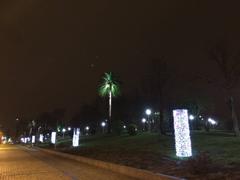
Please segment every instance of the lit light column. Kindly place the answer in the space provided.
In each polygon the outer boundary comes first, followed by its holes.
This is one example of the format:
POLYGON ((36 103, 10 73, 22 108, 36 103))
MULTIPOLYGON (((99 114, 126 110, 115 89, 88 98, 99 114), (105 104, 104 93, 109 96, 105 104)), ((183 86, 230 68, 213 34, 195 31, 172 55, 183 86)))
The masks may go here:
POLYGON ((56 132, 52 132, 51 135, 51 142, 52 144, 56 144, 56 132))
POLYGON ((43 143, 43 136, 44 138, 43 134, 40 134, 39 139, 40 142, 43 143))
POLYGON ((73 136, 72 145, 74 147, 78 147, 79 146, 79 142, 80 128, 74 128, 73 132, 73 136))
POLYGON ((179 157, 190 157, 192 156, 192 152, 190 135, 188 115, 188 111, 184 109, 178 109, 173 111, 174 121, 175 139, 176 155, 179 157))

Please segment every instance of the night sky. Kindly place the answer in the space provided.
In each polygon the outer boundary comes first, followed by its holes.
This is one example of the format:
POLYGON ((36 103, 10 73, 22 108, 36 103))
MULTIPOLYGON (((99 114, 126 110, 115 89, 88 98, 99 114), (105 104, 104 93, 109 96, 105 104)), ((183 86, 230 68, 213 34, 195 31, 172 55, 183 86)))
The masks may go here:
MULTIPOLYGON (((88 1, 76 0, 43 0, 39 1, 27 0, 0 0, 0 124, 7 126, 8 122, 14 122, 16 116, 34 116, 37 112, 48 111, 60 107, 66 107, 71 113, 85 102, 91 102, 97 95, 96 89, 102 74, 106 71, 114 71, 124 83, 122 88, 124 92, 133 91, 138 85, 139 77, 143 76, 148 59, 152 57, 166 56, 170 64, 190 75, 194 72, 210 71, 211 64, 206 64, 207 58, 205 50, 218 39, 226 37, 238 45, 240 30, 240 18, 239 3, 208 0, 189 1, 169 0, 158 1, 144 0, 129 1, 97 0, 88 1)), ((214 93, 216 97, 222 95, 214 93)), ((213 74, 218 72, 212 69, 213 74)))

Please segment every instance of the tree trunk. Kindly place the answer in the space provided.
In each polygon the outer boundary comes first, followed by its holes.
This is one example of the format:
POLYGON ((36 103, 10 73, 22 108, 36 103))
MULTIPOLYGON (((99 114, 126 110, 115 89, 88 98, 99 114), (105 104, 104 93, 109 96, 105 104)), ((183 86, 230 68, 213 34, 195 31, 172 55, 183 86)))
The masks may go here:
POLYGON ((164 109, 163 104, 164 106, 163 97, 163 91, 161 88, 159 91, 159 106, 160 110, 159 108, 160 112, 160 118, 159 116, 160 120, 160 133, 161 135, 165 135, 166 133, 164 126, 164 109))
POLYGON ((112 131, 112 126, 111 128, 112 122, 111 123, 112 117, 112 94, 110 90, 109 97, 109 113, 108 128, 108 133, 111 133, 112 131))
POLYGON ((166 134, 164 126, 164 111, 162 106, 161 104, 160 111, 160 134, 165 135, 166 134))
POLYGON ((231 95, 230 100, 231 114, 232 119, 233 123, 233 127, 235 135, 235 136, 239 137, 240 135, 239 127, 238 122, 238 118, 235 110, 234 101, 233 97, 231 95))

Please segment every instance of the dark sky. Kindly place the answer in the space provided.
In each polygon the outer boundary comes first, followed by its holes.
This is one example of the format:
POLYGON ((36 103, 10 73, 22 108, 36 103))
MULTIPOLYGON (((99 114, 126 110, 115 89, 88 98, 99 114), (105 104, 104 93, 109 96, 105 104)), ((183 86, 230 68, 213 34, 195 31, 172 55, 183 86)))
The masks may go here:
POLYGON ((116 72, 124 83, 122 90, 129 91, 136 86, 145 69, 149 57, 154 57, 165 55, 172 64, 184 71, 200 71, 206 69, 205 61, 206 57, 204 53, 206 47, 220 37, 226 36, 235 42, 239 41, 240 26, 239 24, 240 14, 238 1, 197 0, 163 0, 159 1, 143 0, 130 1, 96 0, 43 0, 39 1, 27 0, 0 0, 0 123, 5 124, 10 121, 14 121, 16 116, 30 116, 42 111, 46 111, 58 107, 65 107, 72 111, 82 103, 88 102, 94 99, 96 95, 96 90, 101 74, 106 71, 116 72))

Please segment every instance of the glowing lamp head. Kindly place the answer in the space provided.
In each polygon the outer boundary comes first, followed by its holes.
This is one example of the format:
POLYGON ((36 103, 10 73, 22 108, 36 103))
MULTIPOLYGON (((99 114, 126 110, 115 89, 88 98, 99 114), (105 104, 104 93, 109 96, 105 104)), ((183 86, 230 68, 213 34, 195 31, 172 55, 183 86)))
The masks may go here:
POLYGON ((195 118, 193 115, 189 115, 189 119, 192 120, 196 119, 195 118))
POLYGON ((123 128, 126 129, 126 125, 124 125, 123 128))
POLYGON ((89 131, 90 127, 88 125, 87 127, 86 125, 85 130, 89 131))
POLYGON ((71 127, 68 127, 68 131, 71 131, 71 127))
POLYGON ((103 121, 101 124, 102 127, 105 127, 106 125, 105 121, 104 123, 103 121))
POLYGON ((150 109, 147 109, 145 113, 147 114, 145 115, 149 115, 148 116, 152 114, 150 113, 152 113, 150 109))
POLYGON ((62 132, 65 133, 66 131, 65 127, 64 129, 63 127, 62 132))
POLYGON ((142 123, 146 123, 146 119, 144 117, 142 120, 142 123))

